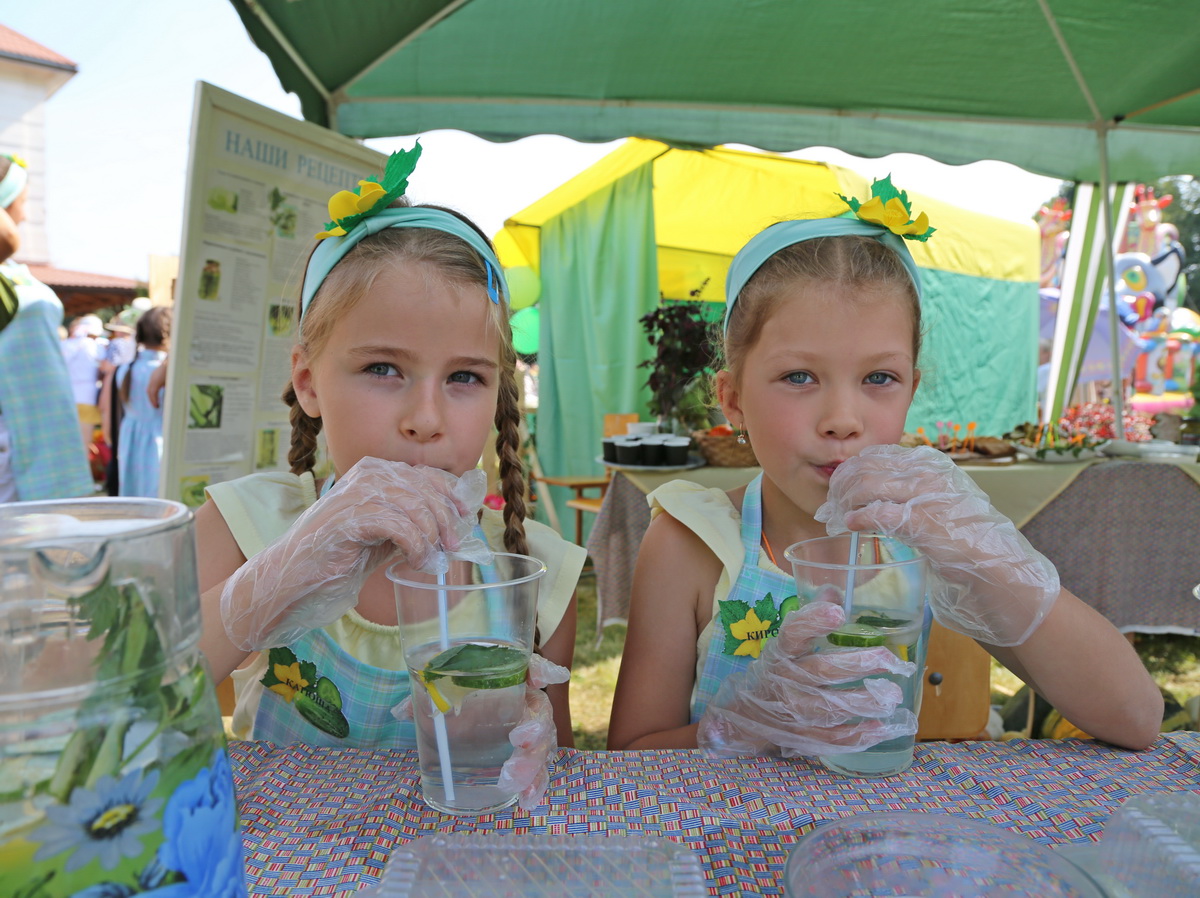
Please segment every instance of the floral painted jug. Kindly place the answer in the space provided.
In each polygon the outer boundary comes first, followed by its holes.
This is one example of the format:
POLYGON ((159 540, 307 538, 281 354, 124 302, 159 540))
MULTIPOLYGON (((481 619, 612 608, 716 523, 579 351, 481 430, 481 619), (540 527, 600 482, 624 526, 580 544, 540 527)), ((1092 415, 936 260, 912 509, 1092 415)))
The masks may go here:
POLYGON ((142 499, 90 499, 0 505, 0 896, 114 898, 151 893, 162 898, 237 898, 245 895, 242 850, 231 773, 215 691, 199 649, 200 617, 191 512, 179 503, 142 499))

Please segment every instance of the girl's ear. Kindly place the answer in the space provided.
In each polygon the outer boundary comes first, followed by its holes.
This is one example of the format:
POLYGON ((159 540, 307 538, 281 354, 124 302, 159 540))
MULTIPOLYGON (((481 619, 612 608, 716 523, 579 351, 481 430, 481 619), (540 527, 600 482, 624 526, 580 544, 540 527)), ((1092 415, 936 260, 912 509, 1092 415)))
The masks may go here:
POLYGON ((315 390, 312 363, 303 347, 297 345, 293 348, 291 382, 299 403, 304 412, 311 418, 321 418, 320 409, 317 394, 315 390))
POLYGON ((912 396, 910 396, 910 401, 914 397, 920 382, 922 371, 918 368, 914 368, 912 392, 912 396))
POLYGON ((732 374, 727 370, 722 370, 717 373, 716 382, 717 398, 723 413, 731 426, 740 429, 744 428, 744 416, 740 406, 740 394, 737 388, 732 374))

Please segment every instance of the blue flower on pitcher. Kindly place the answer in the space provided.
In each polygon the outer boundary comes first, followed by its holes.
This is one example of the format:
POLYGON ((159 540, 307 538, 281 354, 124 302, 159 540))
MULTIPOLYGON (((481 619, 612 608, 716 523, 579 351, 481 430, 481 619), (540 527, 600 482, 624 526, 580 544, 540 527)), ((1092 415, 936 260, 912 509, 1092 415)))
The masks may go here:
POLYGON ((138 769, 118 780, 108 775, 101 777, 92 790, 76 786, 67 803, 52 805, 46 809, 47 822, 29 836, 32 841, 41 843, 34 856, 38 862, 70 850, 71 854, 64 866, 65 872, 72 872, 97 859, 105 870, 114 870, 124 858, 135 858, 143 853, 142 837, 158 830, 156 815, 164 800, 149 797, 160 779, 157 770, 145 776, 138 769))
POLYGON ((145 894, 160 898, 240 898, 244 895, 241 837, 236 827, 236 808, 229 762, 223 748, 214 752, 211 766, 202 770, 193 778, 182 783, 170 797, 163 815, 163 833, 165 840, 158 852, 157 861, 161 866, 182 876, 187 881, 170 883, 145 894))

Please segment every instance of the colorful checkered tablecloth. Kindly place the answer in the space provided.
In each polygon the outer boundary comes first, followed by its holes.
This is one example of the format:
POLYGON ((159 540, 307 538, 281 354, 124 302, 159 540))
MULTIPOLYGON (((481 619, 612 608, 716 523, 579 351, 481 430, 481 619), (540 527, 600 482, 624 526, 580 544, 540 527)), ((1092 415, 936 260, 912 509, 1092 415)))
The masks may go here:
POLYGON ((830 775, 809 762, 760 759, 709 761, 695 751, 561 752, 544 803, 530 815, 516 808, 477 818, 454 818, 430 809, 419 799, 415 753, 333 749, 234 742, 230 748, 242 819, 249 893, 258 896, 344 895, 376 883, 394 847, 421 835, 458 830, 563 834, 643 834, 667 837, 690 847, 702 860, 712 895, 782 895, 780 879, 787 852, 800 836, 823 822, 857 813, 894 811, 947 812, 1001 826, 1045 844, 1096 840, 1109 814, 1128 797, 1145 792, 1200 789, 1200 733, 1165 734, 1146 752, 1134 753, 1080 740, 919 744, 914 765, 905 775, 881 780, 849 779, 830 775))

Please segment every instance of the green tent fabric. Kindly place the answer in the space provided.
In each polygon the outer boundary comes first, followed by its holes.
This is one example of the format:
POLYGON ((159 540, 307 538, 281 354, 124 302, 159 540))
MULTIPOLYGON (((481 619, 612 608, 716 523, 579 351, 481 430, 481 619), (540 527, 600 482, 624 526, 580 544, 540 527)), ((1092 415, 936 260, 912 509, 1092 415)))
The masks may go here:
MULTIPOLYGON (((603 414, 644 408, 647 397, 639 385, 645 379, 630 377, 639 362, 651 354, 637 319, 657 305, 657 275, 655 254, 652 167, 647 165, 628 173, 546 223, 542 230, 540 268, 542 285, 539 365, 538 452, 543 469, 550 474, 587 472, 596 468, 594 460, 600 451, 603 414)), ((559 521, 572 520, 564 504, 571 494, 564 489, 554 489, 559 521)))
POLYGON ((591 4, 542 0, 231 0, 253 40, 269 57, 285 88, 299 94, 305 118, 354 137, 395 136, 451 127, 500 141, 549 132, 588 141, 639 135, 678 145, 712 146, 735 141, 778 152, 826 144, 864 157, 911 151, 952 164, 998 158, 1038 173, 1079 181, 1142 180, 1200 169, 1200 66, 1196 65, 1197 24, 1195 0, 926 0, 920 2, 817 0, 613 0, 591 4), (1103 177, 1099 134, 1107 138, 1108 175, 1103 177))

